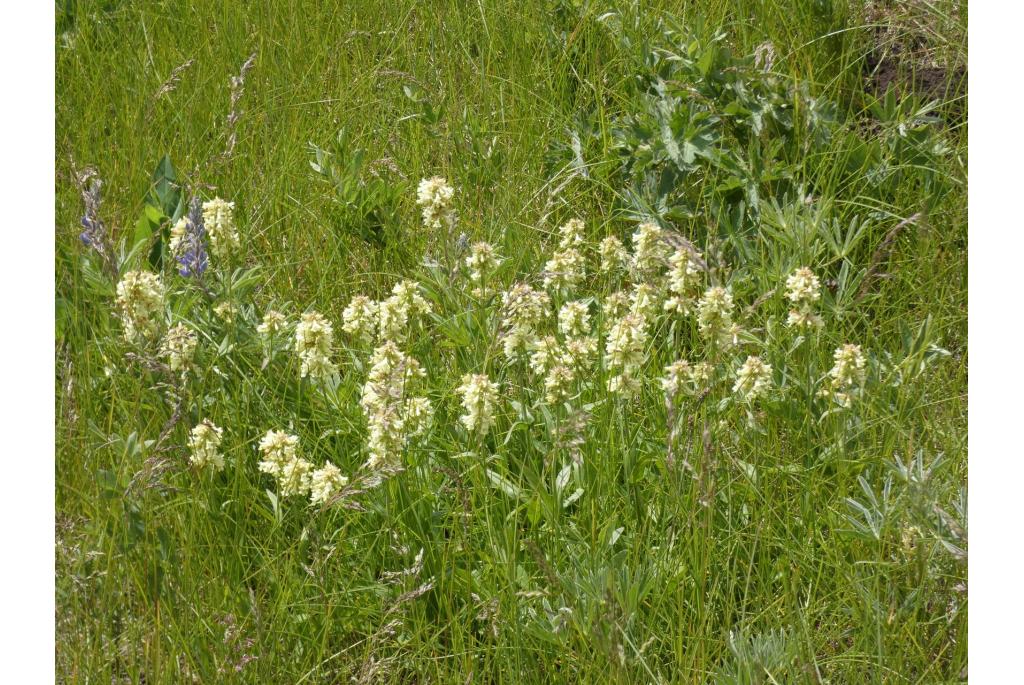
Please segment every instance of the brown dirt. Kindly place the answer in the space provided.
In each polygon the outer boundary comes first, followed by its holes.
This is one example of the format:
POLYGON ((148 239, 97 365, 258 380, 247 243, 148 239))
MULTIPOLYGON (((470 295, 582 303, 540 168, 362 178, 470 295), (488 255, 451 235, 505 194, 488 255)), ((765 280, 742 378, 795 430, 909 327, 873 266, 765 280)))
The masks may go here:
MULTIPOLYGON (((865 22, 872 27, 873 50, 865 58, 866 91, 880 97, 892 87, 898 98, 914 94, 925 101, 938 100, 945 103, 942 113, 949 124, 961 122, 966 111, 967 69, 960 59, 954 64, 947 53, 951 50, 943 50, 942 42, 951 40, 957 24, 942 26, 943 19, 934 12, 928 11, 920 1, 890 2, 874 0, 865 5, 865 22)), ((959 11, 955 5, 951 11, 959 11)))

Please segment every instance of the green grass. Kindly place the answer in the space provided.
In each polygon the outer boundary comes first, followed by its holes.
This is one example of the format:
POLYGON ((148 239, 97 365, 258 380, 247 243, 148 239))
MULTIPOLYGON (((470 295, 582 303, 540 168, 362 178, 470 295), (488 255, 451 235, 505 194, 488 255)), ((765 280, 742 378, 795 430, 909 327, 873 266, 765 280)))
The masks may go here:
MULTIPOLYGON (((896 30, 878 35, 857 3, 793 2, 641 3, 449 3, 437 2, 58 2, 56 37, 56 367, 57 673, 66 682, 550 682, 923 683, 959 681, 967 663, 966 549, 967 320, 967 105, 952 86, 928 117, 913 117, 923 103, 896 98, 880 105, 865 87, 864 62, 879 40, 922 40, 949 67, 966 64, 966 20, 943 2, 888 9, 896 30), (455 189, 460 232, 492 243, 505 260, 495 276, 502 289, 544 267, 565 219, 583 217, 589 243, 614 234, 628 242, 644 205, 704 251, 741 311, 778 286, 742 323, 750 338, 739 351, 714 351, 691 318, 653 328, 638 398, 616 401, 604 391, 608 370, 599 362, 567 409, 545 406, 540 380, 504 361, 495 333, 500 310, 421 263, 450 249, 445 236, 423 227, 415 200, 420 178, 444 175, 455 189), (100 215, 127 254, 158 163, 166 154, 187 188, 233 200, 243 245, 233 271, 214 261, 208 288, 243 307, 234 326, 213 316, 210 298, 165 267, 171 321, 186 321, 201 333, 196 367, 183 386, 133 356, 114 311, 114 285, 78 240, 82 205, 73 170, 92 165, 104 182, 100 215), (425 390, 436 410, 432 430, 402 455, 405 470, 353 499, 360 509, 310 507, 300 498, 273 499, 274 481, 257 470, 256 442, 270 429, 289 429, 315 465, 329 459, 351 477, 364 472, 366 424, 359 402, 367 354, 341 332, 342 311, 355 293, 382 299, 405 276, 421 281, 436 311, 405 348, 429 372, 425 390), (704 56, 720 31, 735 56, 746 56, 769 40, 776 55, 771 79, 730 60, 725 71, 761 85, 795 121, 753 134, 723 107, 732 98, 714 77, 681 83, 682 103, 723 116, 722 138, 666 196, 643 188, 671 162, 624 170, 623 161, 642 158, 644 140, 623 133, 628 116, 642 123, 652 117, 638 77, 652 77, 647 48, 683 54, 663 26, 686 27, 704 56), (268 362, 253 329, 268 307, 294 316, 314 308, 334 323, 341 380, 330 390, 299 378, 298 361, 285 349, 268 362), (658 377, 679 356, 720 361, 718 382, 705 398, 680 405, 674 465, 667 460, 671 429, 658 377), (864 393, 850 412, 827 414, 813 387, 829 369, 837 345, 858 342, 871 357, 864 393), (804 263, 822 276, 824 330, 800 343, 787 326, 782 281, 804 263), (502 385, 496 426, 480 441, 461 430, 458 384, 467 373, 486 373, 502 385), (748 413, 731 398, 732 373, 749 353, 762 355, 775 367, 775 393, 748 413), (311 144, 329 152, 337 169, 365 150, 358 178, 385 198, 348 204, 334 182, 311 169, 311 144), (187 431, 204 417, 224 428, 225 471, 199 471, 188 466, 187 431), (227 159, 230 80, 253 52, 257 60, 245 80, 233 154, 227 159), (827 138, 815 139, 810 99, 837 105, 827 138), (864 226, 849 251, 828 247, 834 221, 839 233, 864 226), (173 69, 193 59, 172 92, 154 97, 173 69), (576 448, 565 438, 583 407, 590 412, 576 448), (576 451, 582 465, 563 489, 557 477, 576 451), (587 177, 575 172, 570 132, 578 134, 587 177), (935 468, 925 477, 899 473, 895 460, 935 468), (422 569, 390 581, 388 574, 411 568, 422 548, 422 569), (765 158, 761 175, 731 168, 765 158), (885 274, 858 293, 873 263, 885 274), (889 229, 918 214, 887 243, 889 229)), ((594 276, 583 290, 599 299, 624 284, 594 276)), ((140 248, 122 269, 149 268, 140 248)), ((591 307, 597 334, 613 324, 591 307)))

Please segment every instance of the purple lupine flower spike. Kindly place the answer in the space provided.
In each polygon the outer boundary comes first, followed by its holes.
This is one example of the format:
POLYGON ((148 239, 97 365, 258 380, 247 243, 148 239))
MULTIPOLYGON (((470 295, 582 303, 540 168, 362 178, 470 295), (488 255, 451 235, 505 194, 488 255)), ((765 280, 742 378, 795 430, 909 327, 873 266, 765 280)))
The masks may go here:
POLYGON ((182 240, 183 245, 177 260, 180 265, 179 274, 185 277, 194 276, 200 278, 208 267, 208 256, 205 239, 205 227, 203 221, 201 200, 196 196, 192 201, 186 220, 185 234, 182 240))
POLYGON ((100 192, 102 181, 96 175, 96 171, 88 168, 84 172, 76 173, 76 182, 78 183, 85 208, 81 221, 83 229, 79 236, 84 246, 95 251, 111 276, 116 279, 118 275, 118 269, 114 256, 114 251, 112 246, 103 221, 99 218, 100 192), (93 182, 88 183, 91 177, 93 182))

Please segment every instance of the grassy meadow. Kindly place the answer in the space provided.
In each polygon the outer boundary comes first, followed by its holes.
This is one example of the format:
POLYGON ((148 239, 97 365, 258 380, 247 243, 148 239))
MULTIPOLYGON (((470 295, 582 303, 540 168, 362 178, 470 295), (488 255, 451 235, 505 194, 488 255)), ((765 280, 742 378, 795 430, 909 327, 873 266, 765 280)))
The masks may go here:
POLYGON ((56 445, 56 666, 60 683, 943 683, 967 680, 967 20, 965 3, 726 0, 687 3, 566 0, 514 2, 262 2, 62 0, 56 4, 55 369, 56 445), (235 204, 214 217, 215 197, 235 204))

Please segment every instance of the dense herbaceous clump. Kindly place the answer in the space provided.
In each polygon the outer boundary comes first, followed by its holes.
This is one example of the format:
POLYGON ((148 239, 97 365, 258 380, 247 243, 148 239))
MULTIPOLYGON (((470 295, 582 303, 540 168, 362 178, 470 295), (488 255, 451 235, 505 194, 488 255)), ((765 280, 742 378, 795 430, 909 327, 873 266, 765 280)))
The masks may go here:
MULTIPOLYGON (((57 235, 57 664, 68 682, 682 682, 740 683, 955 682, 966 668, 965 171, 959 130, 945 122, 946 103, 865 94, 852 80, 856 17, 821 8, 802 17, 813 32, 793 45, 779 43, 793 17, 774 17, 775 43, 730 24, 678 18, 633 7, 562 2, 534 16, 479 7, 481 17, 438 17, 413 2, 406 10, 363 6, 340 43, 306 55, 319 79, 335 84, 335 67, 373 64, 370 86, 346 71, 346 99, 325 98, 279 49, 313 49, 313 35, 338 35, 338 16, 312 6, 299 24, 280 7, 254 9, 247 25, 274 38, 234 68, 218 108, 201 117, 177 103, 203 56, 174 68, 133 120, 110 122, 118 136, 149 120, 169 146, 139 204, 118 161, 82 157, 87 146, 70 125, 66 187, 58 183, 58 213, 76 226, 57 235), (347 127, 322 147, 326 117, 303 118, 309 107, 324 107, 347 127)), ((76 13, 58 54, 58 120, 68 76, 124 58, 108 41, 124 16, 76 13)), ((231 33, 207 7, 193 18, 231 33)), ((117 100, 115 80, 91 97, 117 100)))

